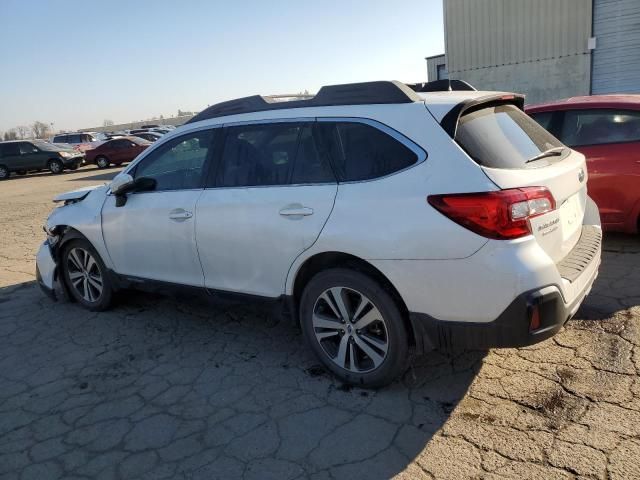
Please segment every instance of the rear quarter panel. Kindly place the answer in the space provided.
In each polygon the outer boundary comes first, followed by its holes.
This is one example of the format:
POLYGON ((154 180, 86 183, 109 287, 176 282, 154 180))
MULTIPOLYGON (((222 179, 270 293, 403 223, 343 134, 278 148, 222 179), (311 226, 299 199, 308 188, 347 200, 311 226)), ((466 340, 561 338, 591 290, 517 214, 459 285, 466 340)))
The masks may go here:
POLYGON ((401 108, 394 108, 376 118, 375 114, 363 116, 386 124, 422 147, 427 153, 426 160, 408 169, 380 179, 359 182, 343 183, 339 185, 334 208, 316 243, 297 258, 292 266, 287 282, 287 292, 291 292, 296 273, 305 260, 320 252, 343 252, 368 260, 437 260, 471 257, 488 240, 460 226, 441 214, 428 204, 427 196, 431 194, 468 192, 496 190, 497 188, 437 123, 421 102, 401 108))

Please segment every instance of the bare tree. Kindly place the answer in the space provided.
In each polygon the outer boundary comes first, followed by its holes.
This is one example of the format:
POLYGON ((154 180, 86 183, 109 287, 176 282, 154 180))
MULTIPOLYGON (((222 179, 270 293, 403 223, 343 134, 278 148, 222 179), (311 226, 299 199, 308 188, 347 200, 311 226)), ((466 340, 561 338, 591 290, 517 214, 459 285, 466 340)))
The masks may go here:
POLYGON ((38 139, 44 139, 48 136, 49 130, 49 125, 43 122, 37 121, 32 125, 32 129, 34 137, 38 139))
POLYGON ((104 119, 103 124, 104 127, 112 126, 114 125, 114 121, 110 119, 104 119))
POLYGON ((17 133, 15 129, 10 129, 4 133, 4 141, 17 140, 18 138, 17 133))
POLYGON ((29 137, 31 132, 31 130, 28 126, 20 125, 22 126, 17 126, 15 129, 17 133, 19 139, 24 139, 29 137))

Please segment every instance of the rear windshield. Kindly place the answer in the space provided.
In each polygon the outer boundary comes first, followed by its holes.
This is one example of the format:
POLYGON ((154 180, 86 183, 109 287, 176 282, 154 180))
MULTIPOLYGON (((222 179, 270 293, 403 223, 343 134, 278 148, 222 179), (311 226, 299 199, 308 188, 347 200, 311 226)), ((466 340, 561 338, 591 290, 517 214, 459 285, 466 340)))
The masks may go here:
MULTIPOLYGON (((520 168, 535 167, 538 162, 531 162, 527 165, 527 161, 551 149, 562 147, 562 143, 514 105, 499 105, 479 109, 463 115, 459 121, 455 138, 459 145, 480 165, 493 168, 520 168)), ((565 156, 549 156, 544 158, 544 162, 556 162, 562 160, 565 156)))

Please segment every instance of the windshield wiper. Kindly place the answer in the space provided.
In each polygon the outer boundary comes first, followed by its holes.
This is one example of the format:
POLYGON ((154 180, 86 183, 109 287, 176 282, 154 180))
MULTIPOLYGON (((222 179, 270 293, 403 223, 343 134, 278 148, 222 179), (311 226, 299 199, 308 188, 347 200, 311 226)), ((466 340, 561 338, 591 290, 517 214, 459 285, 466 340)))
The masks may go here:
POLYGON ((563 154, 566 148, 567 147, 556 147, 545 151, 525 161, 525 165, 526 164, 548 157, 553 156, 559 156, 563 154))

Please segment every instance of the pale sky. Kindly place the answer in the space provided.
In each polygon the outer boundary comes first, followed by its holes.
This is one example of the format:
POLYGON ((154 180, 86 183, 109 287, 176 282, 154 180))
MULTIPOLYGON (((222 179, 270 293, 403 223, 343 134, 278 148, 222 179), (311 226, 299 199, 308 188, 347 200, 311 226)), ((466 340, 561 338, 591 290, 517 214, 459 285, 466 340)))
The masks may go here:
POLYGON ((19 125, 30 125, 37 120, 54 124, 55 131, 101 126, 105 118, 118 123, 176 114, 178 110, 200 110, 213 103, 252 94, 293 93, 306 90, 314 93, 322 85, 374 80, 426 81, 426 57, 444 52, 442 0, 407 0, 399 2, 384 0, 319 0, 311 2, 245 0, 241 2, 194 0, 159 0, 92 2, 84 1, 2 0, 0 39, 0 132, 19 125))

